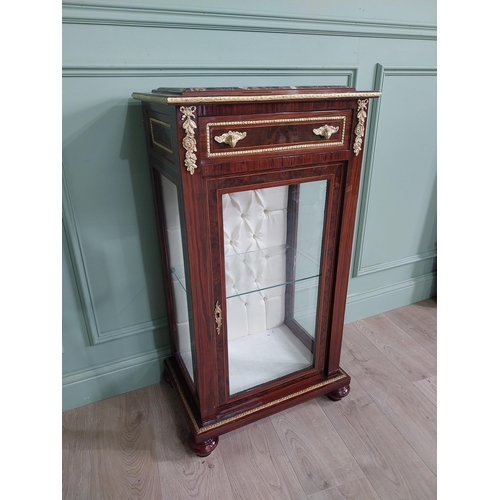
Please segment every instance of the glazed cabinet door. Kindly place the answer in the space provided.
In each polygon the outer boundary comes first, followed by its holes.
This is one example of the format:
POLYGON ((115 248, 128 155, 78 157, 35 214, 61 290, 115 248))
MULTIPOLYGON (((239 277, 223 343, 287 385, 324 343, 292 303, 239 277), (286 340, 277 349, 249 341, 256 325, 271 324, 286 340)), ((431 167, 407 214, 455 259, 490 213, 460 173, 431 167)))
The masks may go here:
POLYGON ((298 376, 316 376, 324 371, 331 316, 336 248, 346 164, 338 163, 271 173, 214 178, 207 181, 210 207, 211 245, 214 265, 214 325, 218 347, 219 401, 226 403, 273 388, 298 376))

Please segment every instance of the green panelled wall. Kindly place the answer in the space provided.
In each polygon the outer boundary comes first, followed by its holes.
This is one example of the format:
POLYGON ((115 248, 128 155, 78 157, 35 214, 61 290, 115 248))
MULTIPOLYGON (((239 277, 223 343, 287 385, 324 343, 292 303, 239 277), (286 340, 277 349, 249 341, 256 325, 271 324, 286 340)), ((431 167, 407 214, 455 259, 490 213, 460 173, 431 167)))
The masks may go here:
POLYGON ((361 90, 382 89, 382 99, 373 102, 369 114, 362 182, 346 317, 348 322, 433 296, 436 288, 436 9, 435 1, 332 0, 231 2, 226 0, 169 2, 110 1, 63 3, 63 409, 73 408, 160 381, 162 360, 170 351, 154 213, 139 103, 129 97, 133 91, 147 91, 162 86, 349 85, 361 90))

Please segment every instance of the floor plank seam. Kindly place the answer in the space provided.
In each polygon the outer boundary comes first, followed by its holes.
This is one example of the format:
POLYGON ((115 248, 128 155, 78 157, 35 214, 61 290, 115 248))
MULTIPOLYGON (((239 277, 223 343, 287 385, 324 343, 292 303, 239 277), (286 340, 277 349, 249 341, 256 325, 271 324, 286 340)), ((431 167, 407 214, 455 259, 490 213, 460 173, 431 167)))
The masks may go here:
MULTIPOLYGON (((374 345, 377 350, 381 353, 386 360, 390 362, 395 369, 404 376, 407 381, 413 384, 415 382, 410 379, 405 371, 401 370, 399 366, 390 358, 384 350, 380 349, 378 345, 367 335, 365 333, 362 329, 358 330, 364 335, 366 339, 370 341, 372 345, 374 345)), ((397 325, 393 324, 412 341, 417 342, 397 325)), ((420 348, 427 354, 432 355, 423 347, 419 344, 420 348)), ((429 378, 436 375, 435 373, 431 373, 424 379, 429 378)), ((397 352, 397 350, 392 346, 387 346, 393 349, 397 352)), ((424 380, 423 378, 419 380, 424 380)))
POLYGON ((219 446, 210 457, 195 457, 184 442, 188 431, 176 394, 172 389, 161 383, 75 409, 63 413, 63 468, 62 489, 63 499, 97 500, 107 498, 122 498, 155 500, 199 498, 210 500, 318 500, 355 498, 361 500, 434 500, 437 474, 435 463, 436 446, 437 374, 433 367, 436 360, 432 344, 436 302, 428 300, 419 305, 409 305, 394 311, 394 319, 389 316, 392 311, 356 322, 344 331, 344 349, 341 364, 351 376, 351 393, 338 403, 319 397, 222 436, 219 446))
MULTIPOLYGON (((336 427, 334 421, 330 420, 327 414, 326 415, 325 407, 320 405, 321 408, 325 414, 325 415, 329 420, 336 431, 338 433, 347 449, 350 451, 351 455, 358 466, 363 472, 363 476, 370 484, 375 491, 379 494, 374 486, 368 478, 363 470, 362 464, 360 464, 350 450, 349 444, 344 437, 342 432, 336 427)), ((346 422, 353 431, 356 432, 356 430, 349 421, 345 419, 346 422)), ((355 378, 351 374, 351 379, 357 382, 355 378)), ((372 402, 374 402, 370 395, 369 397, 372 402)), ((341 402, 332 402, 336 404, 341 402)))
POLYGON ((357 381, 357 382, 369 396, 375 404, 393 426, 394 428, 408 444, 422 461, 428 468, 431 473, 436 477, 436 474, 426 461, 417 450, 412 443, 408 440, 404 434, 400 429, 398 425, 384 409, 384 407, 382 406, 373 398, 371 396, 368 389, 364 386, 362 382, 357 381))
POLYGON ((419 383, 425 381, 432 381, 430 380, 434 377, 428 377, 430 378, 419 380, 421 381, 413 382, 414 387, 415 386, 435 407, 437 407, 437 404, 434 398, 431 399, 431 395, 426 392, 421 388, 419 383))
MULTIPOLYGON (((301 483, 293 466, 292 461, 285 448, 277 431, 276 426, 272 425, 273 431, 275 435, 279 442, 285 456, 286 456, 288 468, 290 469, 301 488, 304 499, 306 499, 308 495, 306 493, 302 484, 301 483)), ((268 417, 271 422, 271 425, 272 423, 271 418, 268 417)))

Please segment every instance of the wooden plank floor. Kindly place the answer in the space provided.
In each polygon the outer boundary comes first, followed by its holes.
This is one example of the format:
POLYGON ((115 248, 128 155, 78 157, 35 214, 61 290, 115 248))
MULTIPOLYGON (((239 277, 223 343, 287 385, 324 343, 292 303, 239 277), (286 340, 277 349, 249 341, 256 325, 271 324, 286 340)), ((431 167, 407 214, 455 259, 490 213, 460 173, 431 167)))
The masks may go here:
POLYGON ((340 402, 333 402, 325 397, 315 399, 220 437, 217 449, 207 458, 196 457, 186 446, 185 439, 188 429, 173 389, 163 383, 63 413, 63 500, 181 500, 185 499, 222 500, 393 500, 433 500, 436 493, 436 300, 430 299, 346 325, 341 365, 352 376, 351 393, 340 402))

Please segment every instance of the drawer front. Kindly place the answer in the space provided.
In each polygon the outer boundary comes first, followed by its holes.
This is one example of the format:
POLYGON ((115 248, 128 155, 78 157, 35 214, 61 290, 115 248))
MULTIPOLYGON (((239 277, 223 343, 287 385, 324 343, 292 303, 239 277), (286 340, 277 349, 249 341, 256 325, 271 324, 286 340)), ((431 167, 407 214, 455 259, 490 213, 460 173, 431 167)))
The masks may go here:
POLYGON ((352 114, 352 110, 346 109, 338 112, 324 112, 314 115, 310 113, 306 115, 286 117, 282 115, 271 116, 267 115, 239 117, 218 117, 214 119, 206 117, 200 119, 200 144, 204 159, 222 159, 226 157, 259 154, 283 154, 297 152, 307 149, 314 150, 349 149, 352 114))

